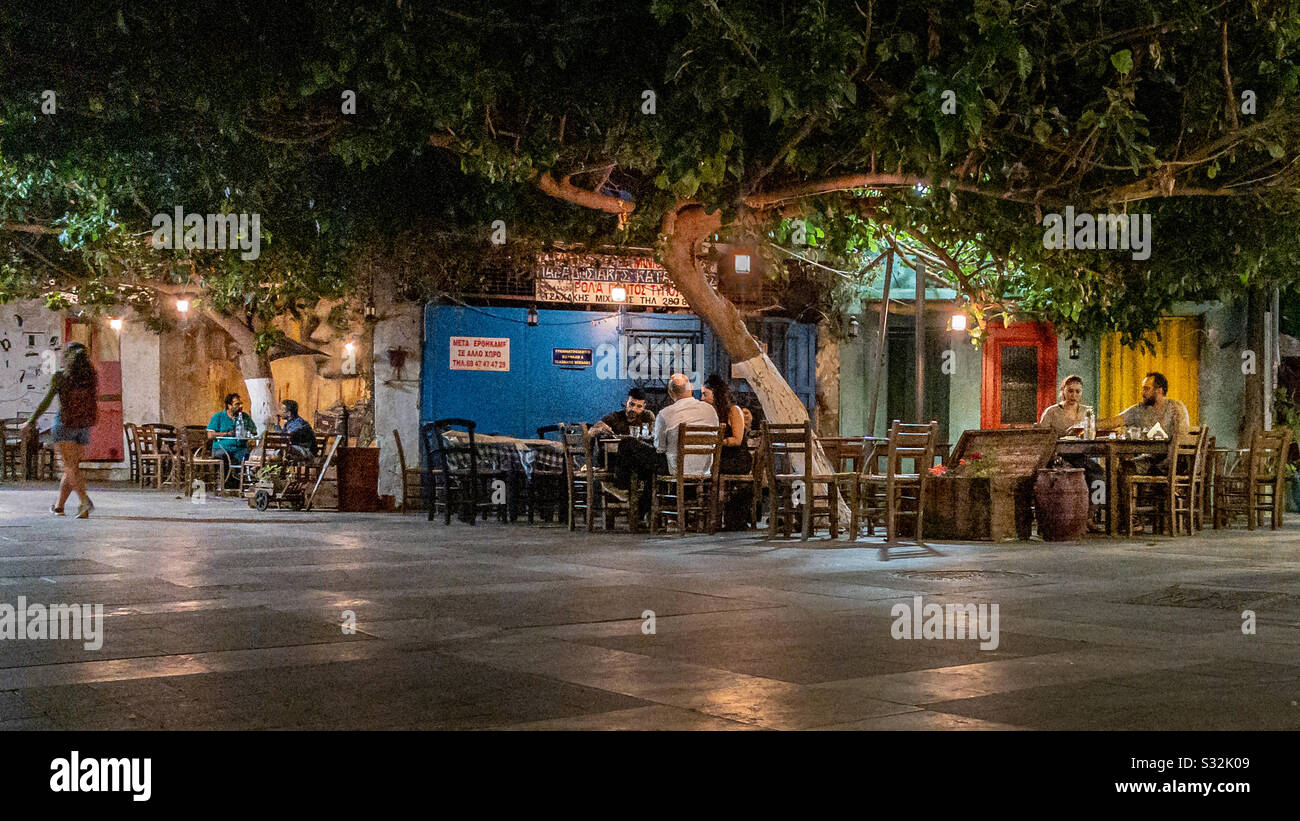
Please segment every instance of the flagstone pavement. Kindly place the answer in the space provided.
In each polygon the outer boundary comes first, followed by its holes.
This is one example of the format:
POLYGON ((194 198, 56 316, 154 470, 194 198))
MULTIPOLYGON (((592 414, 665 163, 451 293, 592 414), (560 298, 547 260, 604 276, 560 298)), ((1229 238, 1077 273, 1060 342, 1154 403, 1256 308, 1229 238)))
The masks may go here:
POLYGON ((0 611, 19 602, 103 604, 103 646, 89 651, 80 640, 0 638, 0 729, 1253 729, 1300 729, 1300 517, 1289 517, 1283 531, 1207 530, 1195 537, 894 547, 882 557, 879 541, 765 540, 750 533, 673 537, 573 532, 560 525, 430 523, 421 515, 256 511, 230 498, 193 504, 171 493, 115 488, 95 489, 96 514, 88 521, 48 514, 53 485, 0 486, 0 611), (979 639, 894 638, 908 618, 895 619, 894 605, 913 606, 918 595, 924 604, 997 604, 998 647, 981 650, 979 639))

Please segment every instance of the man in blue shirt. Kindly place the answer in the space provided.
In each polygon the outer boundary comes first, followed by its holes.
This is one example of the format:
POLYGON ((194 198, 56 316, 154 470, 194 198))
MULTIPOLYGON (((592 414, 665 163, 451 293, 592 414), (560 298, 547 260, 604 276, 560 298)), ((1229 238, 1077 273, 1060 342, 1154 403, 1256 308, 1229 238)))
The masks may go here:
POLYGON ((281 416, 282 426, 277 430, 290 435, 290 458, 294 461, 305 462, 313 458, 315 454, 315 435, 311 425, 298 415, 299 407, 295 400, 283 400, 281 416))
POLYGON ((231 467, 240 466, 248 456, 250 439, 257 435, 257 428, 251 417, 242 411, 242 400, 236 392, 226 395, 224 402, 225 410, 215 413, 207 427, 209 439, 213 440, 212 450, 215 458, 225 458, 231 467), (224 438, 218 434, 235 434, 224 438))

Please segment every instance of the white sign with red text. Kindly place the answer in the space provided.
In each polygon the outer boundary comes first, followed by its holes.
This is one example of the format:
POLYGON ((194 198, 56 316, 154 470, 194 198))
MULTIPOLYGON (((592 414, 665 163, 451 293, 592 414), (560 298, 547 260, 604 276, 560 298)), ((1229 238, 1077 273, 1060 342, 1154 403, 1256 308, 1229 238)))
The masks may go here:
POLYGON ((510 338, 461 337, 454 336, 450 338, 450 370, 506 372, 510 371, 510 338))

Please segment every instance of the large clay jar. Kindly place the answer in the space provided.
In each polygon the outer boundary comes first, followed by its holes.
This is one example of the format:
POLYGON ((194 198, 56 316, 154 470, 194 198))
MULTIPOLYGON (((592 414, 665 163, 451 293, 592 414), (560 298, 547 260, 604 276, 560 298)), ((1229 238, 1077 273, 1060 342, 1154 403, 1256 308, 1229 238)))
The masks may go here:
POLYGON ((1035 490, 1035 502, 1039 536, 1048 541, 1068 541, 1081 539, 1086 530, 1089 508, 1089 496, 1083 468, 1045 468, 1037 471, 1035 490))

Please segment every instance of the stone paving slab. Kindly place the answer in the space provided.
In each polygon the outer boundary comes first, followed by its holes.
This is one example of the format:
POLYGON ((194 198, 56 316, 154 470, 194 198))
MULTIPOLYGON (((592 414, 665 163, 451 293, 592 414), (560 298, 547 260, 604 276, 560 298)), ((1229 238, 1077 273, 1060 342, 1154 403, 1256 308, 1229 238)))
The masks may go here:
POLYGON ((1164 729, 1300 729, 1300 518, 1290 516, 1283 531, 1207 530, 1195 538, 897 546, 882 552, 880 540, 768 540, 750 533, 675 537, 573 532, 560 525, 428 523, 422 516, 250 510, 241 500, 215 499, 196 505, 167 493, 115 488, 95 489, 96 513, 92 520, 56 519, 45 513, 53 485, 0 486, 0 602, 95 603, 104 605, 104 647, 92 652, 74 641, 0 639, 0 729, 613 729, 642 730, 817 729, 855 730, 1164 729), (916 597, 935 604, 999 604, 999 647, 981 651, 978 640, 895 640, 893 607, 916 597), (1247 604, 1257 611, 1254 636, 1241 630, 1247 604), (355 615, 355 634, 341 629, 344 610, 355 615))

